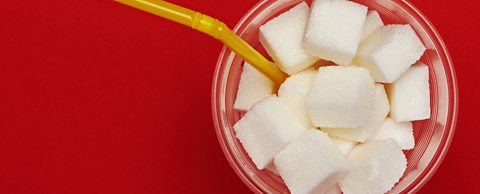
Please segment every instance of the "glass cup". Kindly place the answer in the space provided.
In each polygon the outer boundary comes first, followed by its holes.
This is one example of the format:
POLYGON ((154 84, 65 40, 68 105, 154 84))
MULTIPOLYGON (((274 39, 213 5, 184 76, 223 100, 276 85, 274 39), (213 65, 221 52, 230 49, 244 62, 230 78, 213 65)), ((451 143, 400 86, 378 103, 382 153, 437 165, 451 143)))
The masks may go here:
MULTIPOLYGON (((407 158, 408 163, 406 171, 403 176, 390 192, 397 193, 416 192, 426 183, 440 165, 448 149, 454 133, 457 115, 458 101, 457 83, 452 62, 446 47, 437 31, 421 12, 407 1, 397 0, 353 0, 366 6, 370 9, 377 10, 385 24, 410 24, 428 49, 420 60, 428 66, 430 71, 431 113, 431 119, 413 122, 415 141, 414 149, 404 152, 407 158)), ((217 63, 212 86, 212 113, 218 139, 226 157, 233 169, 244 183, 253 191, 257 193, 289 193, 288 189, 280 177, 267 170, 258 170, 255 166, 235 135, 233 126, 241 117, 244 113, 234 110, 233 106, 242 68, 243 60, 228 49, 224 47, 221 52, 217 63)), ((302 0, 263 0, 253 7, 240 21, 233 30, 236 33, 264 55, 268 56, 259 42, 259 27, 272 18, 284 12, 298 4, 302 0)), ((311 0, 307 0, 307 4, 311 4, 311 0)))

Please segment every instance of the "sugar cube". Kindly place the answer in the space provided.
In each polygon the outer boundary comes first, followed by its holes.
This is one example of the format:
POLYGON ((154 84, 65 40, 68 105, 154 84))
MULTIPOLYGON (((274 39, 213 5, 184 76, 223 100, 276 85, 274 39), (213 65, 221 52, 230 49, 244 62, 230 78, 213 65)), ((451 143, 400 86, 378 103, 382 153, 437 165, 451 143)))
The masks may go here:
POLYGON ((303 45, 306 51, 312 55, 327 60, 332 61, 340 65, 347 66, 351 64, 353 58, 356 53, 368 8, 364 6, 351 1, 341 0, 331 1, 333 0, 315 0, 313 3, 304 39, 303 45))
POLYGON ((414 65, 392 84, 388 85, 387 90, 391 104, 391 110, 390 114, 392 118, 399 122, 404 121, 410 121, 421 120, 430 118, 430 101, 429 78, 429 73, 428 66, 422 63, 414 65))
POLYGON ((339 128, 357 128, 365 124, 369 118, 374 98, 375 90, 375 85, 373 79, 365 68, 350 66, 346 67, 340 66, 328 66, 324 67, 320 67, 314 79, 311 90, 306 102, 307 110, 314 125, 318 127, 339 128))
POLYGON ((282 178, 285 182, 292 194, 323 193, 333 187, 343 176, 349 169, 348 163, 343 154, 337 149, 335 145, 325 133, 315 129, 310 129, 289 144, 275 156, 274 163, 282 178))
POLYGON ((302 46, 303 37, 308 17, 310 11, 308 6, 304 1, 291 9, 275 18, 272 19, 268 22, 260 27, 260 41, 269 54, 283 71, 290 75, 298 72, 314 64, 317 58, 310 55, 305 52, 302 46))
POLYGON ((413 128, 412 123, 411 121, 401 122, 397 122, 391 118, 389 117, 384 120, 384 121, 376 132, 368 141, 375 141, 387 139, 391 138, 392 139, 396 140, 397 142, 403 150, 409 150, 414 148, 415 142, 413 132, 413 128))
POLYGON ((252 159, 258 169, 263 169, 270 164, 275 154, 289 142, 302 134, 307 128, 299 117, 290 106, 287 101, 274 95, 272 95, 256 103, 234 126, 236 136, 240 141, 248 154, 252 159))
POLYGON ((390 111, 390 107, 387 95, 384 88, 383 84, 378 84, 378 82, 375 86, 375 93, 372 107, 370 116, 367 121, 364 125, 358 128, 322 128, 322 130, 332 136, 352 141, 363 142, 374 134, 375 132, 382 123, 390 111))
POLYGON ((362 30, 360 42, 361 42, 364 40, 375 31, 382 26, 384 26, 384 24, 379 15, 377 11, 371 10, 372 11, 368 11, 362 30))
POLYGON ((245 62, 243 68, 243 70, 241 75, 236 98, 234 105, 234 108, 238 110, 246 111, 250 109, 253 104, 262 99, 270 95, 274 92, 274 83, 267 77, 259 71, 250 65, 249 63, 245 62))
POLYGON ((393 139, 387 139, 389 140, 373 141, 358 145, 351 151, 347 158, 352 168, 351 170, 339 183, 341 190, 346 194, 361 193, 382 194, 388 192, 401 177, 406 169, 406 159, 399 145, 393 139))
POLYGON ((385 83, 391 83, 394 81, 422 56, 426 48, 409 24, 404 25, 388 25, 381 27, 368 37, 360 44, 357 55, 355 58, 354 63, 367 68, 375 79, 375 81, 385 83))
POLYGON ((350 152, 354 147, 354 146, 358 143, 350 141, 346 140, 338 139, 340 138, 331 137, 331 139, 339 150, 340 151, 345 155, 345 156, 349 154, 350 152))
POLYGON ((310 120, 305 104, 308 95, 314 79, 317 72, 316 70, 307 70, 294 75, 293 75, 285 80, 285 81, 280 87, 278 93, 278 97, 286 99, 291 106, 300 116, 304 121, 307 126, 314 127, 310 120))

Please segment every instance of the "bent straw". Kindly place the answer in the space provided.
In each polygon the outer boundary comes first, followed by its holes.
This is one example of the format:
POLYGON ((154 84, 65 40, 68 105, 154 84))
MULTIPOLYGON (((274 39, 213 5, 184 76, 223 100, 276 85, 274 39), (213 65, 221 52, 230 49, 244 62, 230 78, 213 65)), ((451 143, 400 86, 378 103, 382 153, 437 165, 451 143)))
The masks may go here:
POLYGON ((167 19, 190 27, 194 29, 207 34, 221 41, 258 70, 267 76, 278 85, 282 83, 286 78, 286 74, 277 68, 272 62, 268 60, 238 36, 222 22, 216 19, 198 12, 185 8, 160 0, 114 0, 116 1, 129 6, 142 10, 167 19))

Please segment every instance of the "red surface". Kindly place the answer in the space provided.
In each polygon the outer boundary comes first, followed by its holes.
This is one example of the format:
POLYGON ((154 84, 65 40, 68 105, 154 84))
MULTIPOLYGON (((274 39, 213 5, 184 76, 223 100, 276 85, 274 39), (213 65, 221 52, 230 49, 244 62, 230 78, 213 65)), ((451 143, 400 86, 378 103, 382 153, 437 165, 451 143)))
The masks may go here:
MULTIPOLYGON (((210 101, 211 81, 216 60, 222 44, 206 36, 179 25, 107 0, 62 1, 58 0, 40 1, 25 0, 1 2, 0 14, 0 193, 243 193, 250 192, 231 169, 218 145, 211 118, 210 101)), ((450 1, 438 1, 412 0, 434 24, 446 42, 456 67, 460 97, 460 108, 456 133, 449 152, 439 170, 420 193, 469 193, 480 190, 478 182, 480 161, 477 106, 478 93, 474 90, 478 84, 480 67, 476 58, 480 49, 479 26, 480 21, 479 4, 468 0, 450 1)), ((233 26, 257 1, 253 0, 243 1, 217 0, 189 1, 172 0, 172 2, 196 9, 224 20, 229 26, 233 26)))

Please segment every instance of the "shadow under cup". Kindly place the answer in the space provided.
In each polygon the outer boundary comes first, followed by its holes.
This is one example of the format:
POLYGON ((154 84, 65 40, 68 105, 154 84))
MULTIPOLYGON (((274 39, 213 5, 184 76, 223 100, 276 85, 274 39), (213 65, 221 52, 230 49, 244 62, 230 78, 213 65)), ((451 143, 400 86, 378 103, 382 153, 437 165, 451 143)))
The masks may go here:
MULTIPOLYGON (((354 0, 370 9, 378 11, 385 24, 410 24, 426 46, 427 50, 420 60, 429 66, 431 113, 431 119, 413 122, 415 141, 416 145, 412 150, 404 151, 408 162, 406 171, 401 179, 390 192, 394 193, 418 191, 434 173, 445 156, 454 133, 458 106, 458 99, 457 84, 453 67, 449 54, 440 36, 427 19, 414 7, 409 2, 397 0, 354 0)), ((253 191, 259 193, 289 193, 288 189, 280 177, 266 170, 258 170, 249 157, 236 137, 233 126, 241 117, 244 113, 233 109, 234 102, 242 68, 243 59, 234 54, 231 50, 224 47, 221 52, 217 63, 212 86, 212 113, 218 139, 226 157, 233 169, 244 183, 253 191)), ((234 29, 236 33, 264 55, 268 56, 260 44, 258 29, 261 25, 298 4, 302 0, 263 0, 253 7, 241 20, 234 29)), ((307 4, 311 4, 311 0, 307 0, 307 4)))

